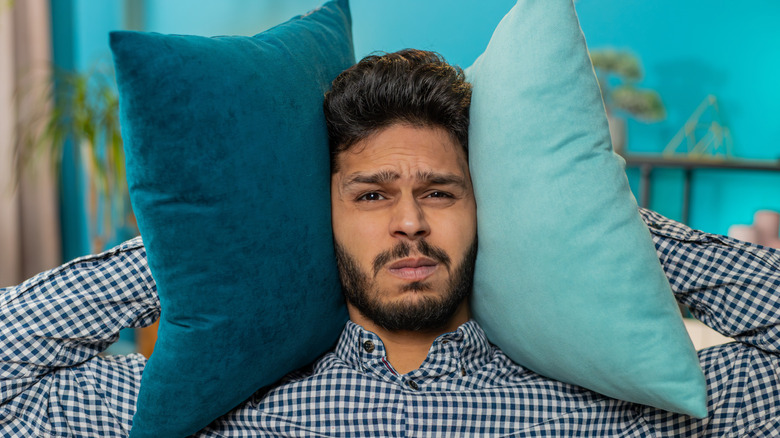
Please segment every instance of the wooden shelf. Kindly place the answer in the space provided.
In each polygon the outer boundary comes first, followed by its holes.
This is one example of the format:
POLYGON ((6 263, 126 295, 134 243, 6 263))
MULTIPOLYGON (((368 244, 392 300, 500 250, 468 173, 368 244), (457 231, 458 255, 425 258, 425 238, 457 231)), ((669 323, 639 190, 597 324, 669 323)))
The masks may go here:
POLYGON ((682 222, 687 224, 689 217, 690 197, 693 171, 697 169, 708 169, 741 170, 771 172, 780 172, 780 161, 760 160, 749 160, 715 157, 693 157, 631 154, 622 155, 626 162, 626 167, 638 167, 640 171, 640 206, 648 208, 650 201, 650 189, 652 181, 652 176, 654 168, 673 168, 682 169, 684 173, 684 186, 683 199, 682 222))

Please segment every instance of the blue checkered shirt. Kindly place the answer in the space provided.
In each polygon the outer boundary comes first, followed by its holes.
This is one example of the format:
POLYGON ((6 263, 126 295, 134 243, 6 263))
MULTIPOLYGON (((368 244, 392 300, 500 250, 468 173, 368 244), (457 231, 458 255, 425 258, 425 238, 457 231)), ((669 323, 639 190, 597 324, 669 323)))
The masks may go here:
MULTIPOLYGON (((374 334, 348 322, 335 349, 304 370, 294 372, 277 384, 262 390, 196 435, 202 437, 274 436, 535 436, 649 437, 656 436, 750 437, 780 436, 780 252, 691 229, 643 209, 642 214, 653 235, 657 252, 677 298, 704 322, 737 342, 700 351, 699 357, 707 378, 709 417, 701 420, 605 397, 584 389, 544 378, 514 363, 488 341, 478 324, 472 321, 437 339, 421 368, 401 376, 387 364, 383 342, 374 334)), ((120 328, 147 326, 159 317, 159 302, 140 239, 134 239, 102 254, 85 257, 39 275, 18 286, 0 290, 0 431, 4 437, 124 437, 128 435, 145 359, 139 355, 103 357, 98 354, 117 339, 120 328)))

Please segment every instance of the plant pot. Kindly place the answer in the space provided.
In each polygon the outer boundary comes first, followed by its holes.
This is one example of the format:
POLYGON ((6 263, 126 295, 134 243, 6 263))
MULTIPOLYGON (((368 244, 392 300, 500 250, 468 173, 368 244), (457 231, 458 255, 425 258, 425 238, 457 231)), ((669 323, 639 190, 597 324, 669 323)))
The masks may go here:
POLYGON ((626 148, 627 136, 627 123, 625 118, 614 116, 608 113, 607 112, 607 117, 613 150, 622 156, 626 148))

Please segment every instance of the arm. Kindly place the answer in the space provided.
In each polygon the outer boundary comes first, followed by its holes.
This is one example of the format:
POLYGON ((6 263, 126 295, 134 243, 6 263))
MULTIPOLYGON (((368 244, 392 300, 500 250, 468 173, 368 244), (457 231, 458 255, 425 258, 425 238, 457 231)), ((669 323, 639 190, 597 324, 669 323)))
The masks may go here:
POLYGON ((118 333, 121 328, 147 326, 159 317, 160 310, 155 284, 146 264, 145 251, 141 241, 139 237, 101 254, 80 258, 55 269, 44 272, 17 286, 0 290, 0 422, 0 430, 12 431, 19 427, 34 434, 56 433, 61 427, 74 433, 92 422, 97 435, 112 435, 112 424, 129 425, 145 359, 139 355, 103 358, 96 356, 118 338, 118 333))
POLYGON ((644 209, 640 209, 640 213, 650 229, 661 263, 678 301, 688 307, 695 317, 722 334, 755 346, 765 351, 780 352, 780 251, 743 242, 724 236, 706 233, 691 228, 644 209))

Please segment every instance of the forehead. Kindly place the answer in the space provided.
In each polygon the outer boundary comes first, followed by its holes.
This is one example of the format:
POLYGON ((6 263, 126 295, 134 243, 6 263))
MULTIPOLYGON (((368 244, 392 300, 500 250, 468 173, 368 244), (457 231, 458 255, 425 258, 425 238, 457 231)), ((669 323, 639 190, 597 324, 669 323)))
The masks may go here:
POLYGON ((396 173, 403 177, 410 177, 430 172, 446 172, 468 177, 468 163, 463 149, 443 127, 420 127, 402 124, 395 124, 365 139, 338 155, 338 174, 342 177, 358 173, 385 171, 396 173))

